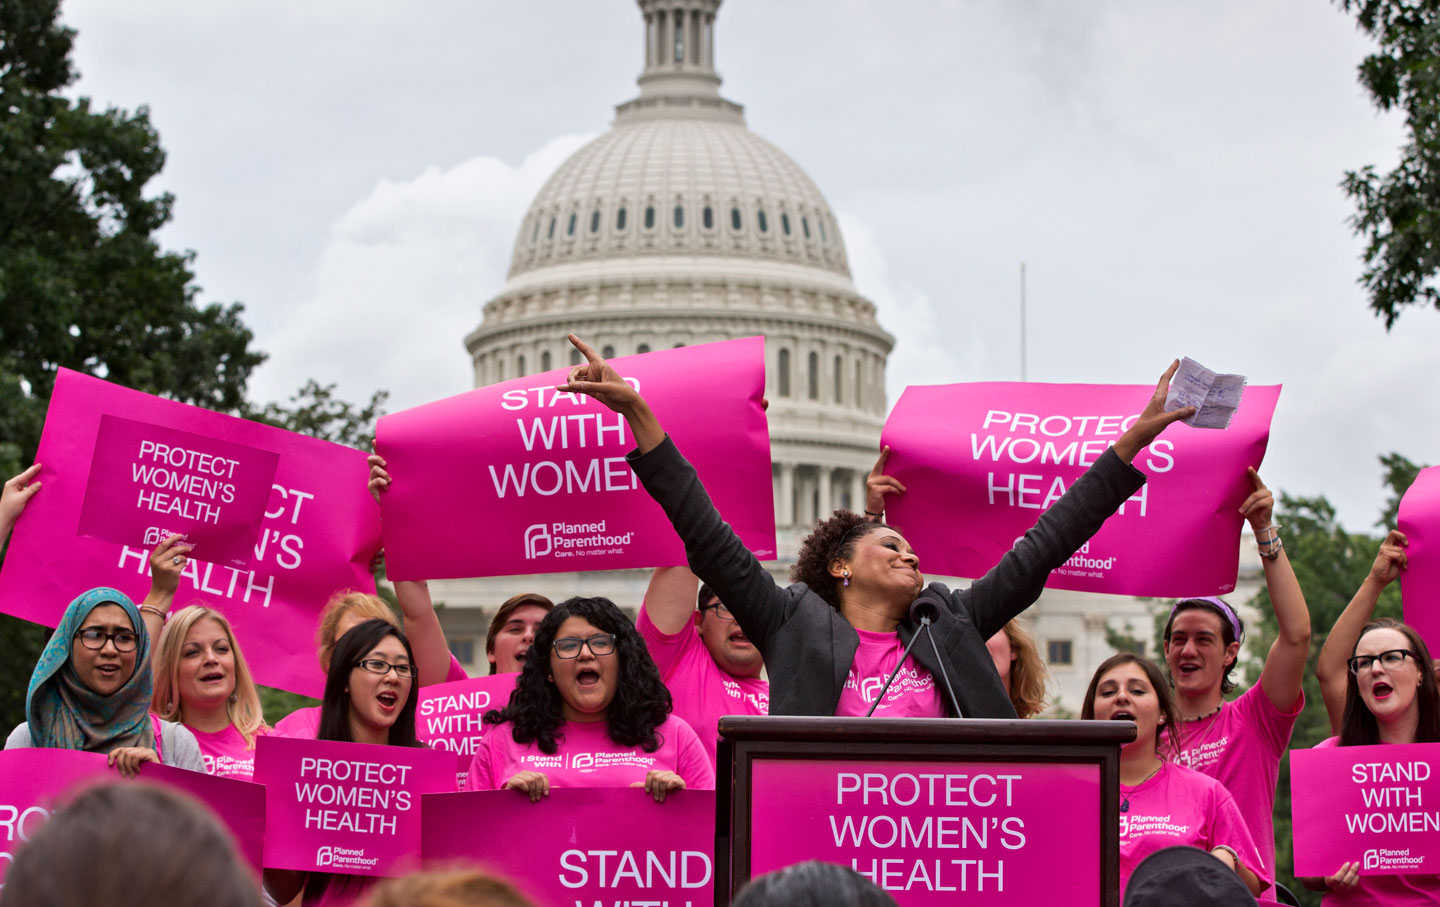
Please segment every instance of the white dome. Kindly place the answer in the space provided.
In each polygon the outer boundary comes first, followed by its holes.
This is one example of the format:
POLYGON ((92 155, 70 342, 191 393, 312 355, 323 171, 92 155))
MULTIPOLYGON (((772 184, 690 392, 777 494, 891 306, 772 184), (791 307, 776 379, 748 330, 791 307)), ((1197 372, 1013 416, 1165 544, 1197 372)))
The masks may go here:
POLYGON ((677 118, 674 110, 658 115, 623 109, 616 126, 572 155, 543 186, 521 224, 512 258, 510 278, 558 264, 674 254, 691 258, 715 256, 789 262, 849 276, 843 242, 833 214, 817 187, 790 157, 731 117, 677 118))

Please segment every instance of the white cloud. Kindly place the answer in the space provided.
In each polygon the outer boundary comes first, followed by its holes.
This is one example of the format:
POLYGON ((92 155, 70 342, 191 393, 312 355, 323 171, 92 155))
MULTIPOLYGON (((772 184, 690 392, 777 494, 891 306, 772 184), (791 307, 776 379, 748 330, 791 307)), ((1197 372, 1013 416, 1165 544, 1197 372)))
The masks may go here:
POLYGON ((552 140, 514 167, 494 157, 477 156, 447 169, 432 167, 407 181, 380 180, 368 196, 336 219, 280 331, 258 338, 258 344, 272 359, 257 373, 252 386, 257 399, 282 399, 308 378, 337 383, 343 396, 359 403, 379 388, 391 391, 388 408, 393 411, 468 390, 473 385, 470 364, 462 339, 479 324, 482 305, 503 285, 518 223, 546 178, 591 136, 570 135, 552 140))

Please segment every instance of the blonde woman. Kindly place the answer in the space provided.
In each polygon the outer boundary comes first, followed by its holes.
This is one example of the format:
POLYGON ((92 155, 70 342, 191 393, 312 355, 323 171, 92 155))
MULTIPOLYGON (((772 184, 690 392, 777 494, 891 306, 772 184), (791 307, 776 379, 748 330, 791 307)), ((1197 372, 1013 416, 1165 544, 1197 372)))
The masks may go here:
POLYGON ((247 781, 252 779, 256 737, 271 730, 264 723, 258 691, 229 621, 220 612, 197 604, 176 611, 166 623, 159 640, 153 664, 154 686, 151 709, 164 720, 179 722, 192 732, 200 747, 207 773, 247 781))
POLYGON ((1002 629, 987 640, 986 646, 1011 702, 1020 718, 1031 718, 1043 711, 1046 705, 1048 672, 1033 637, 1018 617, 1007 622, 1002 629))

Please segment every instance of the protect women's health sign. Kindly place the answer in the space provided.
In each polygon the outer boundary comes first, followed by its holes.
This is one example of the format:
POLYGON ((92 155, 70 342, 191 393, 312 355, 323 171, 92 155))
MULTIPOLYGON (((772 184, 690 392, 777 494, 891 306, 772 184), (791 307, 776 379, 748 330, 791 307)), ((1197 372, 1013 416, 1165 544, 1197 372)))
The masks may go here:
POLYGON ((1398 512, 1398 527, 1407 537, 1407 567, 1400 579, 1402 605, 1405 622, 1414 628, 1426 642, 1433 656, 1440 648, 1440 467, 1429 467, 1421 471, 1401 499, 1398 512))
POLYGON ((175 607, 198 602, 222 611, 235 627, 257 682, 319 697, 324 681, 309 646, 296 646, 295 640, 311 638, 321 608, 335 591, 347 588, 375 591, 368 561, 380 546, 379 510, 367 489, 368 467, 363 452, 265 425, 162 399, 62 368, 57 377, 37 455, 42 485, 17 523, 0 576, 0 612, 54 627, 73 598, 94 586, 113 586, 140 602, 148 590, 150 549, 170 533, 181 532, 195 545, 180 581, 175 607))
POLYGON ((1440 743, 1298 749, 1290 751, 1295 876, 1324 877, 1334 874, 1343 863, 1361 861, 1361 875, 1436 874, 1440 868, 1440 743))
POLYGON ((755 758, 751 764, 751 877, 814 858, 852 868, 892 895, 902 907, 924 907, 959 904, 1063 904, 1075 907, 1100 904, 1100 767, 1095 764, 909 762, 755 758))
MULTIPOLYGON (((28 748, 0 752, 0 888, 16 853, 44 826, 54 812, 87 785, 107 783, 126 783, 115 769, 108 767, 106 755, 72 750, 28 748)), ((138 781, 175 789, 193 797, 210 810, 230 832, 238 852, 258 873, 261 866, 261 846, 266 818, 263 788, 259 785, 148 762, 141 766, 138 781)))
MULTIPOLYGON (((902 529, 921 552, 925 571, 968 577, 982 577, 1132 424, 1155 390, 1153 386, 975 383, 907 388, 886 421, 881 443, 892 447, 886 470, 907 487, 906 493, 887 499, 887 520, 902 529)), ((1280 386, 1248 386, 1229 427, 1219 431, 1174 423, 1133 461, 1149 480, 1066 562, 1051 572, 1047 585, 1057 588, 1128 595, 1170 597, 1217 595, 1233 591, 1237 576, 1242 504, 1253 488, 1245 470, 1262 462, 1280 386)))
POLYGON ((420 859, 422 795, 457 790, 456 755, 444 750, 296 739, 268 735, 258 738, 254 780, 265 785, 268 820, 264 838, 264 866, 271 868, 375 876, 392 875, 413 869, 420 859))
POLYGON ((536 804, 520 792, 509 790, 430 795, 424 798, 424 859, 427 867, 442 867, 458 861, 474 862, 503 874, 545 907, 593 907, 597 905, 708 907, 714 903, 715 792, 682 790, 668 795, 662 804, 638 789, 556 789, 536 804))
MULTIPOLYGON (((546 573, 685 564, 684 548, 660 507, 648 495, 624 458, 636 446, 624 418, 591 397, 557 390, 569 369, 557 369, 508 381, 383 417, 377 425, 376 449, 385 459, 393 482, 381 499, 389 576, 402 580, 546 573)), ((763 338, 756 337, 654 352, 612 360, 613 367, 640 391, 682 453, 689 459, 722 514, 757 558, 776 557, 768 425, 761 402, 765 386, 763 338)))

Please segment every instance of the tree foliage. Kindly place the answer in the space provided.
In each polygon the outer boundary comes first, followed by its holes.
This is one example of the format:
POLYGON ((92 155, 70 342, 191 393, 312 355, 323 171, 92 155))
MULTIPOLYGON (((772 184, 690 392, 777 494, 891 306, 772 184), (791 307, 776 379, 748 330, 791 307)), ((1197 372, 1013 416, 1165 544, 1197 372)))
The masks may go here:
POLYGON ((334 384, 322 386, 312 378, 283 405, 274 403, 248 408, 246 417, 292 431, 367 451, 371 448, 376 420, 383 414, 388 391, 376 391, 364 407, 358 407, 336 396, 334 384))
POLYGON ((1345 174, 1342 186, 1357 208, 1349 223, 1366 241, 1365 268, 1360 281, 1369 293, 1371 307, 1390 329, 1405 306, 1415 305, 1440 307, 1440 290, 1436 279, 1440 269, 1440 0, 1337 0, 1344 11, 1355 15, 1359 28, 1375 40, 1379 48, 1359 65, 1358 78, 1378 109, 1403 111, 1407 135, 1395 168, 1381 175, 1372 165, 1345 174))

